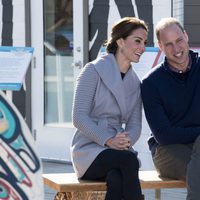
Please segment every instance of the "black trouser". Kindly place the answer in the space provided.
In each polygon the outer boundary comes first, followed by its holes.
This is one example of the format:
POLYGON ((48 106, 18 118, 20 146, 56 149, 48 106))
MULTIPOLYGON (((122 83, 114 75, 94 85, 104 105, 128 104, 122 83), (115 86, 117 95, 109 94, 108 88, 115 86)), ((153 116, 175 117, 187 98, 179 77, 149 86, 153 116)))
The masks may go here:
POLYGON ((106 200, 136 200, 140 199, 141 195, 141 189, 139 180, 138 176, 139 164, 136 154, 130 151, 122 150, 107 149, 100 153, 88 169, 82 178, 82 179, 95 180, 105 180, 107 184, 106 200))

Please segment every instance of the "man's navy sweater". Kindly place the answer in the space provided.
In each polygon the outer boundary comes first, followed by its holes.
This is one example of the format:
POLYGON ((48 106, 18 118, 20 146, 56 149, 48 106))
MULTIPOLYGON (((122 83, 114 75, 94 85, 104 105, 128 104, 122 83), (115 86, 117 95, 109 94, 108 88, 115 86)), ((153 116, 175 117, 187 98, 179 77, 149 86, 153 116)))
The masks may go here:
POLYGON ((143 79, 141 89, 143 102, 146 118, 152 132, 152 136, 149 140, 150 149, 156 145, 179 144, 186 144, 193 143, 196 138, 200 135, 200 60, 197 53, 190 51, 190 55, 192 60, 192 64, 190 70, 185 74, 185 78, 182 78, 183 74, 179 74, 170 70, 168 64, 166 60, 155 68, 151 70, 149 74, 143 79))

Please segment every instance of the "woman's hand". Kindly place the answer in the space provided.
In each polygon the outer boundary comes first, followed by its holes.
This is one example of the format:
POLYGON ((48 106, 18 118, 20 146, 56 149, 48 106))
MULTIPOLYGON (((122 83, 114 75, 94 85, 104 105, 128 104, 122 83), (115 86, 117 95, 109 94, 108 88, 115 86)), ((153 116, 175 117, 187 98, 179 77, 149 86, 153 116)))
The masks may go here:
POLYGON ((125 131, 123 132, 118 133, 115 137, 108 139, 108 141, 106 143, 107 146, 114 149, 121 150, 128 150, 130 147, 130 137, 128 133, 128 132, 125 131))

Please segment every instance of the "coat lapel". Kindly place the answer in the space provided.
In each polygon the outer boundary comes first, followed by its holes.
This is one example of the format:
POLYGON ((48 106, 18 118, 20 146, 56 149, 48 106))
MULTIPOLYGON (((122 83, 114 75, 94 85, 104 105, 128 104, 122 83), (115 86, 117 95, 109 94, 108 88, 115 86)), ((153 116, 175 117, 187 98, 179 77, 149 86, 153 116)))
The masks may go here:
POLYGON ((127 105, 126 107, 125 97, 125 93, 124 86, 119 69, 118 65, 113 54, 108 54, 103 57, 97 60, 96 64, 95 62, 95 67, 99 75, 104 83, 107 87, 112 93, 116 99, 117 102, 119 106, 122 116, 122 121, 126 121, 127 105))

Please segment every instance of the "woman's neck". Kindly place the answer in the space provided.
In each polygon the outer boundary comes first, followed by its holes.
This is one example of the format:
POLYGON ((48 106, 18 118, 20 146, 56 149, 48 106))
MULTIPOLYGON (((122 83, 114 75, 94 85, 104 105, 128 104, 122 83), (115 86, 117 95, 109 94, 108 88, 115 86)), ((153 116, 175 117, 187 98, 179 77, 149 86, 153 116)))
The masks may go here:
POLYGON ((125 73, 129 70, 131 64, 124 59, 116 55, 115 58, 116 56, 116 60, 118 64, 120 72, 125 73))

